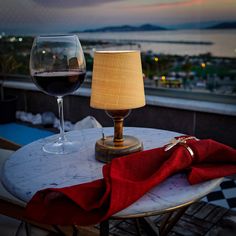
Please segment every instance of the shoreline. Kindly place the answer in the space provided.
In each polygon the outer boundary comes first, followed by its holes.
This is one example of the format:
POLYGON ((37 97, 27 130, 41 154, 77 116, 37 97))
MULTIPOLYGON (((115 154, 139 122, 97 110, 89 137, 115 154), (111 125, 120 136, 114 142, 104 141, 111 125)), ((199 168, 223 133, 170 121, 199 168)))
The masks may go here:
MULTIPOLYGON (((170 44, 179 44, 196 45, 213 45, 214 43, 210 41, 197 41, 173 40, 154 40, 136 39, 108 39, 104 38, 106 39, 101 39, 99 40, 103 42, 112 43, 128 44, 127 45, 134 43, 153 43, 170 44)), ((95 42, 100 41, 97 39, 92 39, 84 38, 86 39, 81 39, 85 41, 95 42)))

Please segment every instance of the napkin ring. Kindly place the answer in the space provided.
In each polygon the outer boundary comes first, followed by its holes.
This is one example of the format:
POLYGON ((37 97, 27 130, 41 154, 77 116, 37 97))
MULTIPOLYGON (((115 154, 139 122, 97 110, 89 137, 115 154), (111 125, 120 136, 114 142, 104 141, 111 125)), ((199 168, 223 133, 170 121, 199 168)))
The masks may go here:
POLYGON ((167 151, 173 148, 174 146, 179 145, 183 146, 189 153, 192 158, 194 158, 194 153, 191 147, 186 143, 188 139, 189 140, 193 140, 193 139, 197 141, 198 141, 200 140, 193 136, 189 136, 187 137, 174 138, 169 142, 171 143, 167 144, 164 150, 167 151))

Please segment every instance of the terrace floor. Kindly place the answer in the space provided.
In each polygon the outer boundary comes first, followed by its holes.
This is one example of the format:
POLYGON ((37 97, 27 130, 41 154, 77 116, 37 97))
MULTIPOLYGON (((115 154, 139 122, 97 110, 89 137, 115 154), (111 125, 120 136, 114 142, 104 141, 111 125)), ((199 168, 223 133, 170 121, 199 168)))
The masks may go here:
MULTIPOLYGON (((222 207, 211 204, 207 204, 206 202, 200 201, 190 206, 186 212, 175 225, 172 230, 168 235, 174 236, 199 235, 205 235, 209 236, 222 235, 224 234, 226 236, 235 235, 236 229, 236 212, 222 207)), ((110 231, 111 235, 118 236, 129 236, 138 235, 136 229, 135 224, 133 220, 127 220, 125 221, 115 221, 111 222, 110 231)), ((156 217, 149 217, 149 219, 153 224, 154 228, 158 229, 163 216, 158 216, 156 217)), ((152 232, 145 231, 144 226, 142 229, 142 235, 145 236, 153 235, 152 232)))
MULTIPOLYGON (((218 188, 204 198, 199 202, 197 202, 190 206, 183 216, 180 219, 168 235, 204 235, 209 236, 222 235, 226 236, 235 235, 236 229, 236 179, 234 175, 225 179, 218 188)), ((110 234, 114 236, 127 236, 138 235, 134 220, 126 220, 122 221, 114 220, 110 222, 110 234)), ((0 215, 0 235, 5 236, 15 235, 20 222, 0 215)), ((147 218, 151 222, 153 227, 156 231, 158 229, 163 216, 155 216, 147 218)), ((35 130, 32 130, 30 127, 26 126, 27 131, 29 129, 35 139, 41 138, 52 134, 51 132, 39 130, 39 134, 34 134, 35 130)), ((0 136, 10 135, 11 132, 7 131, 6 127, 0 126, 0 136)), ((148 236, 153 234, 147 231, 146 227, 141 225, 141 235, 148 236)), ((42 231, 37 231, 31 235, 49 235, 42 231)), ((25 235, 22 227, 18 235, 25 235)), ((23 131, 18 134, 23 135, 23 131)), ((33 139, 28 142, 34 141, 33 139)), ((8 136, 4 138, 9 138, 8 136)), ((18 142, 17 140, 12 140, 18 142)), ((23 146, 25 143, 22 143, 23 146)))
MULTIPOLYGON (((169 236, 193 236, 197 235, 212 236, 222 235, 227 236, 234 236, 236 231, 236 212, 228 209, 201 201, 190 206, 186 212, 180 219, 176 224, 168 235, 169 236)), ((132 236, 139 235, 135 225, 135 221, 130 219, 131 220, 122 220, 124 221, 116 220, 110 221, 110 236, 132 236)), ((2 216, 0 216, 0 228, 2 236, 10 236, 15 235, 20 223, 19 221, 2 216)), ((160 226, 160 222, 163 216, 157 216, 155 217, 148 217, 148 220, 151 221, 154 231, 157 231, 160 226)), ((32 228, 32 236, 51 236, 55 235, 38 229, 32 228)), ((152 231, 148 231, 145 225, 141 225, 141 232, 140 232, 142 236, 150 236, 154 235, 152 231)), ((25 235, 24 227, 20 227, 19 230, 18 235, 25 235)), ((98 232, 97 227, 95 227, 95 232, 98 232)), ((90 235, 82 233, 78 235, 86 235, 90 235)), ((93 233, 92 235, 99 235, 93 233)))

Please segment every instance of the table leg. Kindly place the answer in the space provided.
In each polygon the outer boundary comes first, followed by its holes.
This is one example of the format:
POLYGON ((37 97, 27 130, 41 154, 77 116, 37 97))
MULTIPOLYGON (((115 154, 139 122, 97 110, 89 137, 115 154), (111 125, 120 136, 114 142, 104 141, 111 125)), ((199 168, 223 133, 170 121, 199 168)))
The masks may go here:
POLYGON ((177 222, 185 212, 189 206, 185 206, 187 207, 184 207, 176 211, 171 213, 170 215, 168 212, 168 214, 161 224, 160 227, 160 235, 162 236, 166 236, 171 230, 177 222))
POLYGON ((168 212, 170 213, 166 213, 164 216, 164 220, 163 218, 162 221, 161 221, 159 230, 161 233, 164 229, 169 220, 173 213, 174 212, 168 212))
POLYGON ((26 236, 30 236, 31 234, 31 225, 29 223, 25 222, 25 226, 26 236))
POLYGON ((65 235, 63 231, 61 230, 59 226, 55 225, 52 225, 52 226, 58 234, 64 236, 65 235))
MULTIPOLYGON (((185 212, 187 210, 188 206, 184 207, 181 208, 181 209, 168 213, 165 214, 164 218, 161 222, 159 230, 158 229, 154 223, 147 217, 136 219, 136 225, 138 221, 140 223, 144 226, 144 228, 146 233, 150 236, 166 236, 172 229, 177 222, 185 212)), ((137 228, 137 225, 136 226, 137 228)))
POLYGON ((77 230, 76 226, 73 225, 72 228, 73 228, 73 232, 72 236, 78 236, 78 228, 77 230))
POLYGON ((149 219, 146 217, 142 217, 144 218, 140 218, 136 219, 144 226, 144 229, 148 236, 158 236, 160 235, 158 230, 154 223, 149 219))
POLYGON ((20 225, 19 225, 15 234, 15 236, 19 236, 22 226, 23 228, 24 223, 25 222, 21 221, 20 225))
POLYGON ((142 236, 142 233, 141 226, 140 222, 138 218, 136 218, 135 221, 135 225, 137 233, 138 236, 142 236))
POLYGON ((22 221, 21 221, 20 225, 19 225, 15 234, 15 236, 17 236, 21 235, 21 231, 24 229, 25 230, 25 234, 26 236, 30 236, 31 234, 31 225, 29 223, 22 221))
POLYGON ((100 225, 100 236, 109 236, 109 220, 108 220, 101 222, 100 225))

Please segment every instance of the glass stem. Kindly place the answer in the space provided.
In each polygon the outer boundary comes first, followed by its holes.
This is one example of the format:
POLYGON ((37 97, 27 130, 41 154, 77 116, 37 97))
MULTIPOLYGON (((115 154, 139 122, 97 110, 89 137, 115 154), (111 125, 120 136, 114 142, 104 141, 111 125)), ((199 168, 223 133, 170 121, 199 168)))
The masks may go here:
POLYGON ((60 131, 59 138, 59 142, 63 142, 65 141, 64 126, 64 121, 63 106, 63 99, 60 95, 59 97, 57 97, 58 108, 59 116, 59 121, 60 123, 59 127, 60 131))

